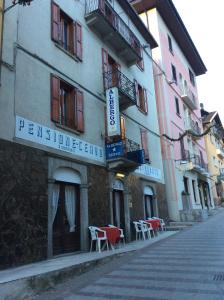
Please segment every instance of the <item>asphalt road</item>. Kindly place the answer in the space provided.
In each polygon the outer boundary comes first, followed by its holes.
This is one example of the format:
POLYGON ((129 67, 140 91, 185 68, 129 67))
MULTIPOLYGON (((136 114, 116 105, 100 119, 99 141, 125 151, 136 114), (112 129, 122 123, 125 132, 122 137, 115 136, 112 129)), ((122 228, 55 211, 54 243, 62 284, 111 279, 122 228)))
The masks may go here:
POLYGON ((198 224, 187 230, 179 233, 165 240, 163 240, 142 250, 129 253, 123 255, 102 266, 95 268, 89 272, 60 284, 54 289, 38 296, 35 300, 104 300, 108 299, 149 300, 224 300, 224 212, 221 212, 203 223, 198 224))

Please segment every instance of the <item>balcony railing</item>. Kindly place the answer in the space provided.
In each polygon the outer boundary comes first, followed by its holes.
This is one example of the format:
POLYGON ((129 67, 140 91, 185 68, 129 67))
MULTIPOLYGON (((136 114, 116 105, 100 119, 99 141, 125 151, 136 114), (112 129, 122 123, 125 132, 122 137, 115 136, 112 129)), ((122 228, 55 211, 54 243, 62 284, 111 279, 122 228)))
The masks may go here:
POLYGON ((140 145, 132 140, 127 138, 123 139, 117 137, 117 139, 110 139, 106 140, 106 158, 108 163, 109 169, 113 169, 119 171, 132 171, 139 167, 140 165, 145 163, 144 152, 144 150, 140 148, 140 145))
POLYGON ((107 72, 103 74, 104 78, 104 82, 105 90, 110 88, 117 87, 119 92, 119 102, 120 108, 121 110, 125 109, 130 106, 135 105, 137 104, 135 86, 135 84, 130 80, 122 73, 117 69, 110 72, 107 72))
MULTIPOLYGON (((201 130, 197 122, 194 121, 190 118, 186 118, 185 121, 185 129, 187 130, 191 130, 194 134, 199 135, 201 134, 201 130)), ((193 138, 197 138, 196 136, 192 136, 193 138)), ((198 138, 200 138, 199 136, 198 138)))
POLYGON ((126 24, 106 0, 86 0, 85 17, 88 25, 93 28, 107 41, 119 52, 119 56, 122 56, 126 61, 130 65, 134 64, 141 59, 141 45, 139 40, 126 24))
POLYGON ((181 157, 183 161, 188 161, 186 162, 192 163, 192 169, 194 169, 203 174, 208 173, 208 164, 204 162, 204 159, 199 155, 192 153, 191 154, 189 150, 182 149, 181 154, 182 157, 181 157))
POLYGON ((189 87, 183 84, 179 86, 181 94, 181 96, 184 102, 189 106, 191 110, 194 110, 198 108, 198 107, 195 95, 194 94, 189 88, 189 87))

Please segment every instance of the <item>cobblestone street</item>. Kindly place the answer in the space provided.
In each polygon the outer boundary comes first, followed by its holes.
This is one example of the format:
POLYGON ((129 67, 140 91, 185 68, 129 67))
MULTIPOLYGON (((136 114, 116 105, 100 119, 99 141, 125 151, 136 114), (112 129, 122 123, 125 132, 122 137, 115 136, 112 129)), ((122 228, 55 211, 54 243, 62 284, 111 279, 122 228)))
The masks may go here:
POLYGON ((180 300, 188 299, 219 300, 224 299, 224 238, 223 234, 224 230, 224 212, 221 212, 204 223, 201 223, 187 230, 162 241, 143 250, 139 250, 131 254, 127 254, 87 273, 68 281, 60 285, 54 290, 37 297, 39 300, 49 299, 81 300, 127 299, 180 300))

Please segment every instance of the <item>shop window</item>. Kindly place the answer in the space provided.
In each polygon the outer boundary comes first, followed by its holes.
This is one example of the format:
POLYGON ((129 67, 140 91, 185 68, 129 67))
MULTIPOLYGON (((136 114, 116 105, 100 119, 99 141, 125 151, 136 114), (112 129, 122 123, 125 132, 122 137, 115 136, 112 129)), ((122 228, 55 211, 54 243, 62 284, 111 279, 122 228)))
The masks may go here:
POLYGON ((51 75, 51 117, 52 121, 56 123, 78 131, 80 132, 84 132, 84 109, 83 92, 65 82, 56 76, 51 75))
POLYGON ((71 54, 75 56, 80 60, 82 60, 82 26, 77 22, 76 22, 70 18, 67 14, 62 11, 58 5, 53 2, 52 3, 52 31, 51 29, 52 40, 54 41, 71 54))

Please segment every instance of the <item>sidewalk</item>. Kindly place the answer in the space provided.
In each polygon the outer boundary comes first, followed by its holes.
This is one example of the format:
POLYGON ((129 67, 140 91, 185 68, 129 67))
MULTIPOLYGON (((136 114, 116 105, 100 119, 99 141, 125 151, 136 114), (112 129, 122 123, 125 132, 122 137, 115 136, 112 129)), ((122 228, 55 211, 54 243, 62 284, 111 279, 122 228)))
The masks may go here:
POLYGON ((170 237, 177 232, 171 231, 167 231, 159 234, 158 236, 146 241, 135 241, 120 247, 119 249, 107 251, 100 253, 96 252, 75 254, 65 256, 61 256, 53 259, 6 270, 0 272, 0 300, 7 299, 7 300, 14 299, 24 299, 25 297, 32 296, 36 291, 45 290, 66 279, 77 274, 80 274, 88 270, 97 265, 105 263, 115 257, 123 254, 127 252, 135 251, 144 248, 161 240, 170 237))

